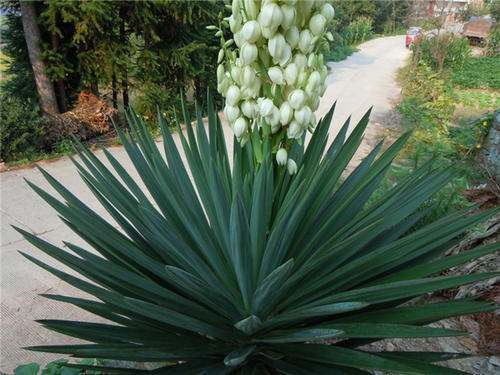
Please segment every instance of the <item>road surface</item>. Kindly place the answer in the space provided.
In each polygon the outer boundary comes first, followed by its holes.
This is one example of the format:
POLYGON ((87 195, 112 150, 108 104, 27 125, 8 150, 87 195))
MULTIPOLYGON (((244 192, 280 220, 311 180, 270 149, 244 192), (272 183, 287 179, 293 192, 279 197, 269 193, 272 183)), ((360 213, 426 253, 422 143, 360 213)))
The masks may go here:
MULTIPOLYGON (((48 187, 35 167, 4 172, 0 175, 1 184, 1 340, 0 371, 11 372, 18 364, 30 362, 44 363, 62 356, 25 351, 20 348, 25 346, 70 343, 69 339, 41 328, 34 320, 43 318, 58 319, 91 319, 90 315, 66 305, 46 300, 37 294, 43 293, 78 295, 74 289, 29 262, 17 252, 21 250, 53 264, 50 259, 27 243, 9 224, 18 226, 56 244, 61 244, 61 240, 82 244, 81 240, 62 224, 53 210, 32 192, 25 182, 26 178, 43 187, 48 187)), ((328 79, 328 87, 317 112, 318 118, 326 113, 334 100, 339 99, 331 133, 334 136, 349 114, 353 114, 353 120, 359 119, 370 106, 374 106, 372 122, 368 130, 368 135, 391 109, 400 92, 395 80, 396 71, 403 65, 408 55, 402 35, 371 40, 361 45, 359 51, 344 61, 330 64, 331 70, 328 79)), ((56 161, 39 163, 74 193, 98 211, 104 213, 78 176, 69 158, 63 158, 56 161)), ((112 147, 111 151, 117 159, 130 166, 122 147, 112 147)), ((228 131, 228 140, 232 143, 232 137, 228 131)))

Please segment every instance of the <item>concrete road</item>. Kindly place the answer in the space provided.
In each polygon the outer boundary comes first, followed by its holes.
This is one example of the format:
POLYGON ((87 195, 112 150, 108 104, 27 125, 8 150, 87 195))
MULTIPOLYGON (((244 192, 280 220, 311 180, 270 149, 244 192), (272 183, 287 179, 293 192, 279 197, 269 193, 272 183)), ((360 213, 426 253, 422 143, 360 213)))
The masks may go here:
MULTIPOLYGON (((10 372, 19 364, 33 361, 43 363, 61 356, 26 351, 20 348, 25 346, 70 343, 69 339, 41 328, 33 320, 42 318, 61 319, 92 319, 89 315, 79 310, 38 297, 39 293, 66 294, 80 294, 69 286, 29 262, 19 254, 18 249, 34 255, 43 260, 54 263, 25 241, 9 225, 13 224, 34 233, 55 244, 65 241, 83 244, 81 240, 62 224, 53 210, 33 193, 25 182, 26 178, 43 187, 48 187, 35 167, 1 173, 1 180, 1 356, 0 370, 10 372)), ((361 45, 359 51, 344 61, 330 64, 331 70, 328 80, 329 85, 317 113, 318 118, 326 113, 334 100, 339 99, 331 134, 335 135, 340 126, 349 114, 353 114, 353 120, 358 120, 370 106, 374 106, 371 128, 390 111, 400 91, 395 81, 395 73, 403 64, 409 53, 405 50, 403 37, 397 36, 372 40, 361 45)), ((79 178, 69 158, 63 158, 56 161, 39 163, 78 196, 99 212, 105 213, 96 203, 90 192, 79 178)), ((115 157, 127 166, 131 165, 122 147, 112 147, 111 151, 115 157)))

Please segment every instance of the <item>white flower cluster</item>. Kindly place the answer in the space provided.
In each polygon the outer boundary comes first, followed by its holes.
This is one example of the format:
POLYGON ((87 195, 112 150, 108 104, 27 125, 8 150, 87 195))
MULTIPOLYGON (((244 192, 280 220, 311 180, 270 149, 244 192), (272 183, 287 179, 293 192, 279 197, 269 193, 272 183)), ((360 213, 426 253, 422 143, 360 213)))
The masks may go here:
MULTIPOLYGON (((232 14, 227 20, 234 35, 234 42, 238 48, 228 49, 233 40, 225 41, 219 55, 219 65, 217 71, 218 90, 226 99, 225 114, 238 140, 243 143, 249 139, 249 133, 265 124, 269 125, 272 135, 281 137, 279 144, 284 144, 286 139, 299 139, 307 128, 312 129, 316 123, 314 113, 326 88, 325 82, 327 71, 322 54, 317 51, 320 42, 332 35, 326 31, 326 25, 334 16, 334 9, 328 2, 315 0, 300 1, 294 0, 232 0, 232 14)), ((287 150, 283 149, 277 155, 277 162, 281 165, 287 164, 287 150)), ((294 170, 293 166, 287 165, 290 172, 294 170)))

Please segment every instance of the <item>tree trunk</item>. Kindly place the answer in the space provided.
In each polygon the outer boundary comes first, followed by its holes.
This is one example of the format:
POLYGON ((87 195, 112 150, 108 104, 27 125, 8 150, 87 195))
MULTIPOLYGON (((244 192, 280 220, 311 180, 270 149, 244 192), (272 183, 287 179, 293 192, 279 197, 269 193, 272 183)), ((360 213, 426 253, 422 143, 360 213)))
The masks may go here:
MULTIPOLYGON (((66 95, 65 84, 63 79, 58 79, 55 83, 56 88, 57 92, 57 96, 59 107, 60 112, 63 113, 67 111, 68 110, 67 105, 67 100, 66 95)), ((59 37, 54 31, 51 36, 52 47, 54 51, 58 52, 60 43, 59 42, 59 37)))
POLYGON ((53 85, 45 72, 45 65, 42 59, 40 45, 41 40, 40 31, 37 22, 36 10, 33 2, 20 1, 21 15, 25 40, 26 40, 30 61, 33 71, 42 111, 49 114, 57 114, 59 111, 56 97, 53 85))
POLYGON ((116 75, 114 70, 114 66, 113 65, 112 82, 112 98, 113 108, 117 109, 118 107, 118 99, 117 84, 117 80, 116 75))
MULTIPOLYGON (((125 62, 124 67, 122 83, 122 91, 124 111, 128 111, 129 102, 128 83, 128 79, 127 62, 125 62)), ((122 7, 120 10, 121 23, 120 24, 120 38, 122 45, 126 45, 127 37, 125 31, 126 8, 122 7)))

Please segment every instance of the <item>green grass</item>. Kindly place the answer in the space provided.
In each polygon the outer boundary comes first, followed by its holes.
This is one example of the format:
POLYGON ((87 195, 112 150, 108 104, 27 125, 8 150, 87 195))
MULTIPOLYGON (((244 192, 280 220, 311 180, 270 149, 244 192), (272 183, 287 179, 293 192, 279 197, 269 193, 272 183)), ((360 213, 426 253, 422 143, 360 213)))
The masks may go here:
POLYGON ((327 61, 329 61, 336 62, 344 60, 358 50, 354 47, 349 45, 338 45, 325 56, 327 61))
POLYGON ((462 88, 483 88, 500 89, 500 56, 496 56, 492 57, 479 57, 469 58, 462 67, 453 71, 452 76, 452 82, 453 84, 462 88))
POLYGON ((460 89, 456 88, 454 91, 455 96, 458 104, 460 104, 466 107, 474 108, 480 110, 492 110, 500 108, 500 92, 494 90, 474 89, 460 89))

